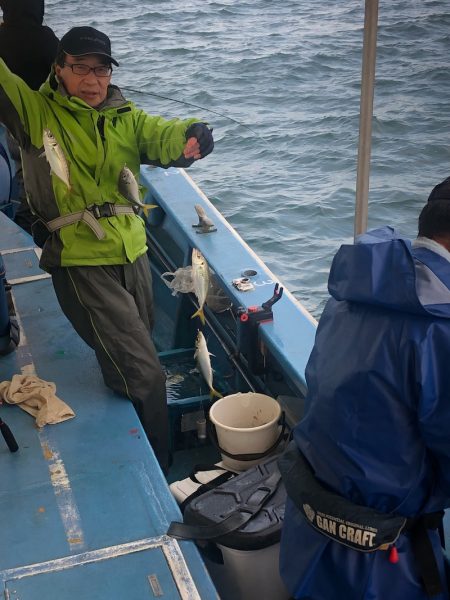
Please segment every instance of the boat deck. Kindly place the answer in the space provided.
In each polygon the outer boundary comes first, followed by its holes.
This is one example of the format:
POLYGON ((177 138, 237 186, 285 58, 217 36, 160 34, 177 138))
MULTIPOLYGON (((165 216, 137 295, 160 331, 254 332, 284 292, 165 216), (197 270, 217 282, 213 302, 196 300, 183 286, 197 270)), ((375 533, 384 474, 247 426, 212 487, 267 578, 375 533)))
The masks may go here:
POLYGON ((57 395, 74 410, 76 417, 65 422, 38 429, 33 418, 17 406, 0 405, 0 416, 9 426, 19 443, 19 452, 11 453, 0 437, 0 471, 2 475, 0 489, 0 571, 1 589, 8 600, 41 600, 45 598, 99 598, 137 600, 162 596, 169 599, 217 598, 217 594, 193 542, 179 542, 165 535, 170 521, 180 519, 181 515, 130 402, 114 394, 104 386, 94 353, 78 337, 60 310, 49 278, 38 268, 38 252, 31 238, 0 212, 0 248, 9 282, 13 285, 13 295, 21 330, 21 342, 16 351, 0 359, 0 381, 9 380, 15 374, 34 374, 47 381, 55 382, 57 395))

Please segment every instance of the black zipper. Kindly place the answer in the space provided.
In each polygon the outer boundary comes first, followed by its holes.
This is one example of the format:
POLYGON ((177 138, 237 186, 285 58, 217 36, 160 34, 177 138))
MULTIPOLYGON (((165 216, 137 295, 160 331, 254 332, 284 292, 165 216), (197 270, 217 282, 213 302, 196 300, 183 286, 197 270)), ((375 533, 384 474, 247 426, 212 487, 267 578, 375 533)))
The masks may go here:
POLYGON ((105 142, 104 130, 105 122, 105 118, 104 116, 100 116, 98 120, 97 125, 100 135, 101 138, 103 143, 105 142))

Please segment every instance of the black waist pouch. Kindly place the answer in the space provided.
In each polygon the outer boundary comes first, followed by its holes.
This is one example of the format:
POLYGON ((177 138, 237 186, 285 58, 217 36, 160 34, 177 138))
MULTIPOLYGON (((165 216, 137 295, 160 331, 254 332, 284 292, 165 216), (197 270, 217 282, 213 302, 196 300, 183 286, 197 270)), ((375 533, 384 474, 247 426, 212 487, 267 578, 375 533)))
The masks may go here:
POLYGON ((358 505, 327 489, 315 476, 311 467, 294 442, 291 442, 285 452, 278 460, 279 467, 285 486, 287 494, 304 516, 308 523, 318 531, 335 541, 357 550, 367 552, 378 550, 383 546, 394 544, 407 523, 407 519, 400 516, 385 514, 368 507, 358 505))

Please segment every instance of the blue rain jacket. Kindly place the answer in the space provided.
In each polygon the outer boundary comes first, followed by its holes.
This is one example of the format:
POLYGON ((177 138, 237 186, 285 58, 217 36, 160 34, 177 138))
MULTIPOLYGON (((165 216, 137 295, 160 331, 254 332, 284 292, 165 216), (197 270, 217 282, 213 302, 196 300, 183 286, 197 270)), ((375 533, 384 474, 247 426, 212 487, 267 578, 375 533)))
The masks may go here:
MULTIPOLYGON (((356 245, 343 245, 334 258, 329 277, 330 298, 321 317, 314 346, 306 370, 308 389, 305 416, 294 431, 295 442, 315 471, 316 477, 334 491, 358 504, 408 517, 444 509, 450 505, 450 261, 428 248, 414 248, 408 240, 399 238, 393 228, 385 227, 361 235, 356 245)), ((311 527, 288 499, 282 536, 280 566, 283 579, 296 599, 321 600, 426 600, 426 595, 419 581, 408 537, 402 534, 397 543, 399 563, 390 564, 387 551, 359 552, 330 539, 311 527)), ((438 534, 429 531, 442 576, 444 567, 438 534)), ((448 599, 445 592, 433 600, 448 599)))

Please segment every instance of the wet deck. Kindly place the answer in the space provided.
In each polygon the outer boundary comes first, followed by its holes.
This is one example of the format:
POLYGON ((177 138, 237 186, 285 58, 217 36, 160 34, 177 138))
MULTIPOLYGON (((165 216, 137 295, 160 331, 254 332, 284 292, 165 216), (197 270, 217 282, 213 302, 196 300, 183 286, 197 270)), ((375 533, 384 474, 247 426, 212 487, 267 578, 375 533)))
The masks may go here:
POLYGON ((0 416, 10 426, 21 449, 12 455, 0 437, 0 471, 2 475, 0 487, 0 588, 9 600, 27 600, 89 598, 140 600, 162 596, 169 599, 217 598, 217 594, 194 544, 190 542, 178 542, 165 535, 169 522, 180 519, 180 513, 145 436, 131 403, 113 394, 104 386, 94 354, 76 335, 58 307, 50 280, 38 268, 38 254, 31 239, 0 212, 0 250, 5 264, 8 281, 13 284, 13 294, 21 329, 21 344, 14 353, 0 359, 0 381, 7 380, 17 373, 36 374, 43 380, 56 382, 56 393, 76 412, 76 417, 65 422, 38 429, 33 418, 16 406, 0 405, 0 416))

